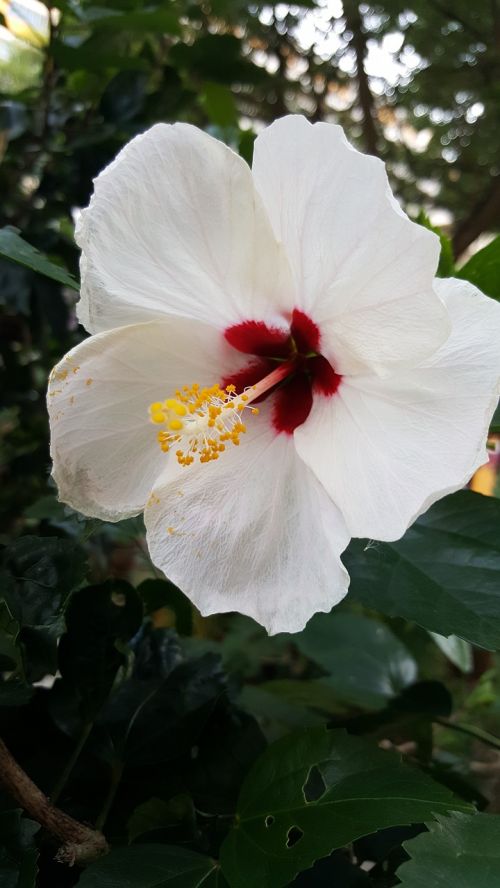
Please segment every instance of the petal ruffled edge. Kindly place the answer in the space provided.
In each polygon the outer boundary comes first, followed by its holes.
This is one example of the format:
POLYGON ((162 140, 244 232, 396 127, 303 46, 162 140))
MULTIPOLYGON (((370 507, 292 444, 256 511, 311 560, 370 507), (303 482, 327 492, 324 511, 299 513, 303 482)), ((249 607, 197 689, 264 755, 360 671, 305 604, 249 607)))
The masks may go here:
POLYGON ((291 437, 273 434, 268 418, 261 414, 238 448, 232 448, 216 463, 179 470, 170 466, 156 484, 145 514, 148 545, 153 562, 192 600, 203 615, 234 611, 246 614, 264 626, 270 634, 300 631, 315 612, 331 610, 347 593, 349 578, 339 556, 350 540, 340 513, 314 476, 298 457, 291 437))
POLYGON ((113 521, 136 515, 143 511, 155 482, 163 470, 168 456, 162 452, 156 439, 157 427, 149 421, 148 407, 152 402, 164 400, 184 385, 212 385, 239 367, 242 357, 228 346, 220 332, 210 326, 182 318, 173 318, 166 322, 133 325, 101 333, 87 339, 67 354, 51 373, 47 398, 51 432, 52 473, 59 490, 60 499, 85 515, 113 521))
POLYGON ((307 422, 294 433, 298 452, 315 473, 340 509, 353 536, 389 541, 399 539, 413 522, 440 498, 462 488, 487 458, 486 444, 489 425, 499 397, 500 360, 500 306, 466 281, 449 279, 436 281, 436 286, 452 318, 452 331, 448 340, 437 353, 417 367, 383 379, 372 376, 344 379, 337 394, 329 401, 317 399, 307 422))
POLYGON ((255 144, 253 174, 277 237, 286 249, 298 296, 297 306, 308 314, 320 328, 322 352, 340 374, 361 374, 369 372, 385 375, 400 367, 413 366, 436 350, 447 338, 450 329, 447 314, 432 285, 440 250, 437 236, 409 219, 392 195, 384 165, 379 159, 362 154, 349 144, 341 127, 324 123, 311 124, 300 115, 291 115, 275 122, 259 135, 255 144))
POLYGON ((92 333, 178 314, 222 327, 250 318, 270 318, 270 314, 294 307, 291 278, 284 251, 275 239, 261 200, 254 187, 251 172, 244 160, 222 142, 189 124, 158 124, 130 141, 107 168, 94 180, 94 192, 89 207, 81 212, 75 235, 81 250, 81 298, 76 310, 81 323, 92 333))

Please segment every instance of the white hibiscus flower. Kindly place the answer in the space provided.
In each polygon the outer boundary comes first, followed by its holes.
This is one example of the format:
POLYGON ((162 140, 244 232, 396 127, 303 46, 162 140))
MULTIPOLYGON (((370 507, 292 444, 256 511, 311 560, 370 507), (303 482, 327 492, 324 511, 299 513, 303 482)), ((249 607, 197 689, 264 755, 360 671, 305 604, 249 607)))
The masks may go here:
POLYGON ((61 499, 83 513, 112 521, 144 512, 151 559, 207 614, 232 610, 251 615, 271 632, 300 630, 315 611, 329 611, 347 592, 348 576, 339 557, 353 535, 393 541, 436 499, 462 486, 486 459, 485 436, 498 394, 500 307, 463 280, 433 280, 439 253, 438 237, 408 220, 392 196, 382 162, 354 151, 339 127, 288 116, 269 127, 256 140, 253 169, 220 142, 189 125, 158 125, 132 141, 97 179, 90 207, 83 212, 76 237, 82 248, 82 292, 78 316, 92 336, 70 352, 52 372, 48 398, 52 432, 53 473, 61 499))

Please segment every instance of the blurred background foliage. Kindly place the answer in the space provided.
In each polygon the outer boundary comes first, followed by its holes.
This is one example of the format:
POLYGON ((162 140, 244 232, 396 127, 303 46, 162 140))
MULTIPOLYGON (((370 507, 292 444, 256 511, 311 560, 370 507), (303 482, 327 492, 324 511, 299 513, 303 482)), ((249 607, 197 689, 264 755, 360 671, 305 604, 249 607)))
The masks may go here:
MULTIPOLYGON (((488 511, 470 491, 448 499, 419 524, 415 540, 365 553, 356 542, 347 553, 354 592, 334 615, 317 615, 301 635, 269 637, 252 621, 233 615, 203 620, 177 588, 156 573, 149 559, 139 518, 113 526, 86 519, 59 503, 50 480, 45 392, 47 373, 59 357, 85 335, 74 318, 79 260, 72 233, 79 210, 89 202, 93 179, 129 139, 157 121, 188 120, 224 140, 250 162, 254 137, 264 125, 291 111, 342 124, 356 146, 385 160, 394 190, 411 216, 444 229, 440 274, 459 272, 499 298, 500 247, 493 237, 500 227, 500 4, 495 0, 386 0, 380 3, 328 0, 273 5, 230 0, 153 2, 65 0, 0 0, 0 319, 3 403, 0 413, 0 500, 2 553, 0 615, 0 732, 29 774, 73 816, 104 829, 115 850, 85 872, 55 864, 53 841, 3 797, 0 806, 0 887, 9 888, 84 886, 148 888, 158 865, 182 888, 312 886, 417 886, 419 852, 426 884, 452 884, 446 829, 471 842, 469 806, 500 814, 499 666, 500 624, 498 535, 500 503, 489 499, 488 511), (334 753, 347 760, 344 737, 338 734, 327 756, 315 732, 327 724, 361 738, 350 759, 368 792, 373 771, 398 786, 396 758, 379 763, 377 745, 404 753, 407 790, 423 797, 402 813, 393 800, 381 798, 370 813, 358 788, 358 813, 366 829, 337 839, 326 812, 312 828, 318 848, 293 856, 311 837, 291 832, 260 858, 231 825, 236 809, 243 822, 250 797, 297 747, 306 751, 296 783, 285 784, 291 797, 309 784, 308 772, 334 753), (398 868, 411 853, 411 840, 433 814, 454 809, 451 828, 435 822, 430 835, 439 851, 429 875, 428 846, 415 844, 413 871, 398 868), (490 584, 488 607, 475 611, 466 585, 461 599, 454 571, 458 551, 475 572, 469 588, 490 584), (422 570, 416 596, 390 599, 390 576, 411 588, 410 545, 422 570), (446 562, 436 574, 433 557, 446 541, 446 562), (474 531, 465 535, 459 517, 472 515, 474 531), (244 791, 241 783, 253 764, 257 768, 244 791), (458 794, 453 803, 442 795, 446 786, 458 794), (214 864, 222 846, 223 876, 214 864), (439 613, 451 613, 449 626, 440 621, 439 613)), ((472 485, 482 493, 499 494, 495 455, 472 485)), ((467 886, 483 888, 477 871, 472 869, 467 886)), ((485 862, 494 857, 494 840, 482 848, 485 862)), ((274 822, 277 804, 270 793, 267 803, 274 822)))

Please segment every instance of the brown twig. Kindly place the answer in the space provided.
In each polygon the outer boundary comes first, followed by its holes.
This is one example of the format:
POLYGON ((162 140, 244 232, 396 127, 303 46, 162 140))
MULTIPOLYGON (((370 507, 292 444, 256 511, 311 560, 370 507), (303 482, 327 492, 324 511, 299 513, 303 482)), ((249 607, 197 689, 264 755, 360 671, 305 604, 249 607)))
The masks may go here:
POLYGON ((26 812, 53 836, 61 841, 62 845, 55 858, 60 862, 70 864, 87 864, 107 853, 108 847, 105 837, 100 833, 80 823, 53 805, 17 763, 0 738, 0 781, 8 792, 26 812))

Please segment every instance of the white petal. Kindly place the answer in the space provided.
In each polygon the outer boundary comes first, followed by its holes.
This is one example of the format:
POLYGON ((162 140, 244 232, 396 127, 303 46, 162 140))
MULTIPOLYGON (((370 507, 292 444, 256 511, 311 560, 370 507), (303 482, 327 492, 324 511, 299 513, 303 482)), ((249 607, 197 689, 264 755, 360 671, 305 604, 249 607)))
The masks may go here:
POLYGON ((85 514, 112 521, 142 512, 152 487, 165 466, 167 455, 162 452, 156 440, 157 427, 149 421, 148 408, 152 402, 165 400, 184 384, 213 384, 241 364, 241 357, 227 345, 219 332, 205 324, 173 317, 169 322, 134 325, 90 337, 70 352, 52 371, 49 387, 48 402, 51 425, 51 453, 53 460, 53 475, 59 489, 60 499, 85 514))
POLYGON ((477 468, 487 460, 486 441, 489 424, 499 397, 500 357, 500 305, 482 294, 468 282, 450 279, 435 282, 452 318, 452 331, 449 339, 434 356, 417 367, 383 379, 375 377, 344 378, 335 396, 330 399, 316 399, 308 421, 294 433, 298 452, 314 471, 343 513, 351 535, 391 541, 401 537, 409 525, 436 500, 464 486, 477 468))
POLYGON ((249 419, 239 447, 230 447, 217 462, 185 468, 170 466, 156 487, 145 513, 149 550, 154 563, 187 594, 204 615, 221 612, 236 611, 249 615, 266 627, 270 633, 299 631, 316 611, 328 611, 346 594, 349 578, 339 558, 349 540, 342 517, 312 473, 297 456, 292 438, 272 432, 265 413, 249 419))
POLYGON ((433 352, 445 339, 450 329, 446 314, 432 287, 439 254, 439 240, 435 235, 409 220, 391 194, 383 162, 375 158, 363 155, 348 144, 341 127, 322 123, 311 125, 301 116, 289 116, 271 125, 256 139, 253 170, 256 185, 263 199, 277 237, 285 246, 299 296, 299 306, 321 327, 322 352, 341 374, 373 371, 382 374, 394 366, 409 366, 433 352))
POLYGON ((83 251, 81 266, 82 291, 78 317, 90 333, 177 313, 224 327, 246 318, 270 318, 270 305, 276 311, 293 306, 289 269, 282 249, 277 243, 246 163, 219 141, 188 124, 158 125, 131 141, 95 181, 95 192, 88 209, 81 214, 76 238, 83 251))

